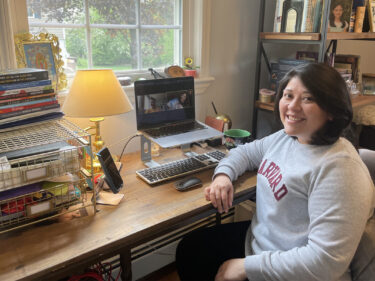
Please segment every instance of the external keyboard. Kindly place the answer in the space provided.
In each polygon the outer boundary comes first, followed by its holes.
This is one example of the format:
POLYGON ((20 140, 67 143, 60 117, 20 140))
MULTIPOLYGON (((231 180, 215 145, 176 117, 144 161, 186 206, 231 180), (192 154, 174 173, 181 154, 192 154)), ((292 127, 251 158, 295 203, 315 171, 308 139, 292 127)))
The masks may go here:
POLYGON ((199 154, 194 156, 166 163, 160 165, 155 167, 147 168, 136 171, 137 176, 146 182, 151 185, 175 178, 198 172, 199 171, 211 168, 217 166, 218 162, 225 157, 225 153, 217 150, 216 151, 208 152, 203 154, 199 154))

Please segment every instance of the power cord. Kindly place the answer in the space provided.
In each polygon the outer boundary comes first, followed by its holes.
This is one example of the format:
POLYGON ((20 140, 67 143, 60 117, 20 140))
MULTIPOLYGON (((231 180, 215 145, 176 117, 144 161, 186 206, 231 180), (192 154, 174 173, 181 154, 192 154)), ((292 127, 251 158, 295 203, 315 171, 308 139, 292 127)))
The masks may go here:
POLYGON ((126 143, 125 143, 121 153, 119 157, 119 162, 121 162, 122 157, 126 147, 130 141, 134 138, 143 135, 139 133, 136 134, 130 137, 126 143))

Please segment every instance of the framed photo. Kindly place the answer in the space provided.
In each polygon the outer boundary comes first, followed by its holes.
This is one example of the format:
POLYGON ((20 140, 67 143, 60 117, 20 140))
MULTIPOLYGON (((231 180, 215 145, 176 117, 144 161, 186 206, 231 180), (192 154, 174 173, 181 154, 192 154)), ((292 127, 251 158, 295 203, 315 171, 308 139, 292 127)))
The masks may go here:
POLYGON ((328 32, 348 32, 349 30, 349 26, 352 9, 352 6, 353 0, 332 0, 331 3, 329 12, 328 25, 328 32))
POLYGON ((359 70, 360 56, 358 55, 352 55, 336 54, 334 60, 334 66, 341 74, 345 73, 347 74, 351 74, 351 80, 352 80, 356 83, 360 82, 359 81, 359 70))
POLYGON ((67 85, 66 75, 64 74, 62 58, 60 54, 60 50, 57 36, 47 33, 42 33, 35 35, 29 33, 15 34, 15 44, 17 64, 19 68, 25 68, 23 67, 44 69, 48 70, 49 78, 52 82, 52 84, 56 91, 63 90, 67 85))

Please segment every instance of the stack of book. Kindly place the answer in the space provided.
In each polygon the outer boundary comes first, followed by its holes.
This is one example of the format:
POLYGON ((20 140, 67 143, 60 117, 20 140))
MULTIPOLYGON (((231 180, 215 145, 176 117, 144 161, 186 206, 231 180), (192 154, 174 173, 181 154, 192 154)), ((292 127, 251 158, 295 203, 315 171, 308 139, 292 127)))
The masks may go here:
POLYGON ((311 60, 304 60, 285 58, 280 58, 275 62, 271 62, 270 84, 270 89, 274 91, 278 91, 279 83, 290 70, 299 65, 304 64, 311 63, 311 60))
POLYGON ((51 81, 48 77, 48 71, 43 69, 23 68, 12 70, 0 71, 0 129, 4 129, 22 125, 54 119, 61 118, 63 114, 60 109, 51 81))

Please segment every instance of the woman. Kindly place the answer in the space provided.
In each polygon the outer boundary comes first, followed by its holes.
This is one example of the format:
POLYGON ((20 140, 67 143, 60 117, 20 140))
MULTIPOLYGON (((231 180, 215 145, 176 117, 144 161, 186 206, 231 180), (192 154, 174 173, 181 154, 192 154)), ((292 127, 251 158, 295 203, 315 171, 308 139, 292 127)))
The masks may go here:
POLYGON ((183 108, 185 104, 187 101, 187 95, 184 91, 184 93, 180 94, 180 96, 170 100, 167 104, 168 109, 179 109, 183 108))
POLYGON ((330 14, 329 21, 329 32, 347 32, 348 30, 349 25, 348 22, 342 19, 343 13, 343 5, 339 3, 337 3, 332 9, 330 14))
POLYGON ((336 70, 324 64, 310 63, 291 70, 281 82, 275 104, 275 112, 285 128, 262 139, 240 146, 230 151, 227 157, 221 161, 215 171, 212 184, 205 189, 205 196, 219 212, 226 211, 232 206, 233 194, 233 181, 246 171, 258 169, 256 201, 256 212, 249 228, 249 222, 228 224, 196 231, 182 240, 177 248, 176 259, 177 267, 181 280, 259 280, 350 280, 349 265, 358 245, 366 223, 374 207, 374 188, 368 171, 350 142, 340 136, 352 119, 351 101, 344 81, 336 70))

